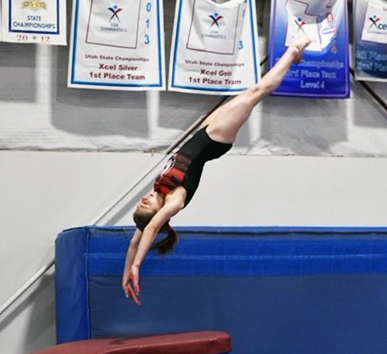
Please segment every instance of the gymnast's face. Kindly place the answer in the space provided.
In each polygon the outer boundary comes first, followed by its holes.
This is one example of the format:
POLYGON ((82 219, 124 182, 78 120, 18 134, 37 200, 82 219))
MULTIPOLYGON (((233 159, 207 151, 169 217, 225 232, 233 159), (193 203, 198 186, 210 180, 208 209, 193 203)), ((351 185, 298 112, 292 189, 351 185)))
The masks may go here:
POLYGON ((137 207, 137 211, 138 210, 142 212, 156 212, 161 209, 162 205, 162 200, 157 193, 153 191, 153 192, 150 193, 142 197, 140 202, 137 207))

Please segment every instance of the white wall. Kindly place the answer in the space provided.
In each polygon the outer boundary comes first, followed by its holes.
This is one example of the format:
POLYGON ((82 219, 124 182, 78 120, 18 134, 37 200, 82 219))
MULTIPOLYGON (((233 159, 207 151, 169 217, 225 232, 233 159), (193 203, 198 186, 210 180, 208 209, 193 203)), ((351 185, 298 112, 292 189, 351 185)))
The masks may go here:
MULTIPOLYGON (((172 220, 173 225, 222 225, 243 226, 249 225, 376 226, 386 226, 385 211, 387 207, 387 159, 314 157, 284 157, 240 156, 233 149, 229 154, 208 164, 205 169, 200 188, 189 206, 172 220)), ((139 153, 102 153, 28 152, 0 151, 0 213, 2 221, 0 260, 1 305, 39 269, 53 258, 53 244, 57 234, 65 228, 89 224, 101 215, 101 211, 116 200, 147 170, 163 157, 158 154, 154 155, 139 153)), ((53 275, 49 274, 0 319, 0 347, 6 354, 23 354, 55 343, 53 275)), ((133 204, 125 199, 109 216, 103 219, 100 223, 132 224, 131 215, 133 204)))

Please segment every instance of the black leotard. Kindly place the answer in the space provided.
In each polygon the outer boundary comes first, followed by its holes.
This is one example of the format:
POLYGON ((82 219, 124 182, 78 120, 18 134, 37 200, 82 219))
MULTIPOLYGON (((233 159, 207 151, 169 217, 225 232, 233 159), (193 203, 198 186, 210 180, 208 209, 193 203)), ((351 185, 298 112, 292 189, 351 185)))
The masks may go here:
POLYGON ((184 187, 187 193, 185 203, 185 207, 190 202, 199 184, 204 165, 207 161, 218 158, 231 149, 232 144, 217 142, 210 138, 206 131, 206 126, 195 133, 169 160, 162 173, 156 179, 154 185, 154 190, 166 196, 171 191, 180 186, 184 187))

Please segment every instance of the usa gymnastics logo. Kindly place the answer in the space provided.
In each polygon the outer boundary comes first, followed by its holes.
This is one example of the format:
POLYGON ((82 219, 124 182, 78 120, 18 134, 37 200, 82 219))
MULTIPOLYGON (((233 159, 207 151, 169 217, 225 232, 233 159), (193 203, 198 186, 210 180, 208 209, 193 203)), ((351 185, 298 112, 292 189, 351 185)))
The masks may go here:
POLYGON ((380 18, 375 15, 369 18, 369 19, 371 22, 369 29, 369 30, 373 30, 375 29, 381 31, 383 31, 387 30, 387 24, 383 23, 380 23, 381 18, 380 18))
POLYGON ((224 16, 219 15, 216 11, 214 14, 209 15, 209 16, 212 21, 210 25, 210 29, 212 29, 215 24, 217 28, 219 31, 220 29, 219 21, 224 18, 222 17, 224 16))
POLYGON ((301 30, 306 36, 306 34, 303 28, 302 28, 306 23, 301 19, 303 18, 299 18, 293 22, 297 23, 296 24, 298 28, 297 31, 298 34, 301 30))
POLYGON ((120 22, 120 18, 118 17, 118 13, 124 10, 117 5, 115 3, 113 6, 108 8, 108 9, 112 14, 109 21, 110 22, 114 19, 115 19, 119 22, 120 22))
POLYGON ((106 9, 109 10, 111 14, 109 21, 109 26, 104 26, 100 27, 100 30, 106 32, 106 31, 115 32, 128 32, 128 28, 129 27, 125 26, 125 20, 123 25, 121 25, 121 21, 118 15, 123 9, 116 4, 112 4, 114 5, 106 9))

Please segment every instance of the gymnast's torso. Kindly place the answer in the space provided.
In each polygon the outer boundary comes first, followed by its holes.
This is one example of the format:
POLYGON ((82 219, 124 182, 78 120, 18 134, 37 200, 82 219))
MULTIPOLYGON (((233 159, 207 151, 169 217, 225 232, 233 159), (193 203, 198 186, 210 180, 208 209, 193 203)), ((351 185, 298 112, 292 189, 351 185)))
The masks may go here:
POLYGON ((184 203, 184 207, 190 202, 199 184, 204 165, 208 161, 218 158, 231 149, 232 144, 223 143, 215 141, 207 134, 205 126, 193 135, 169 160, 162 173, 157 176, 154 185, 154 190, 159 193, 165 196, 180 186, 184 188, 186 192, 186 198, 184 203))

